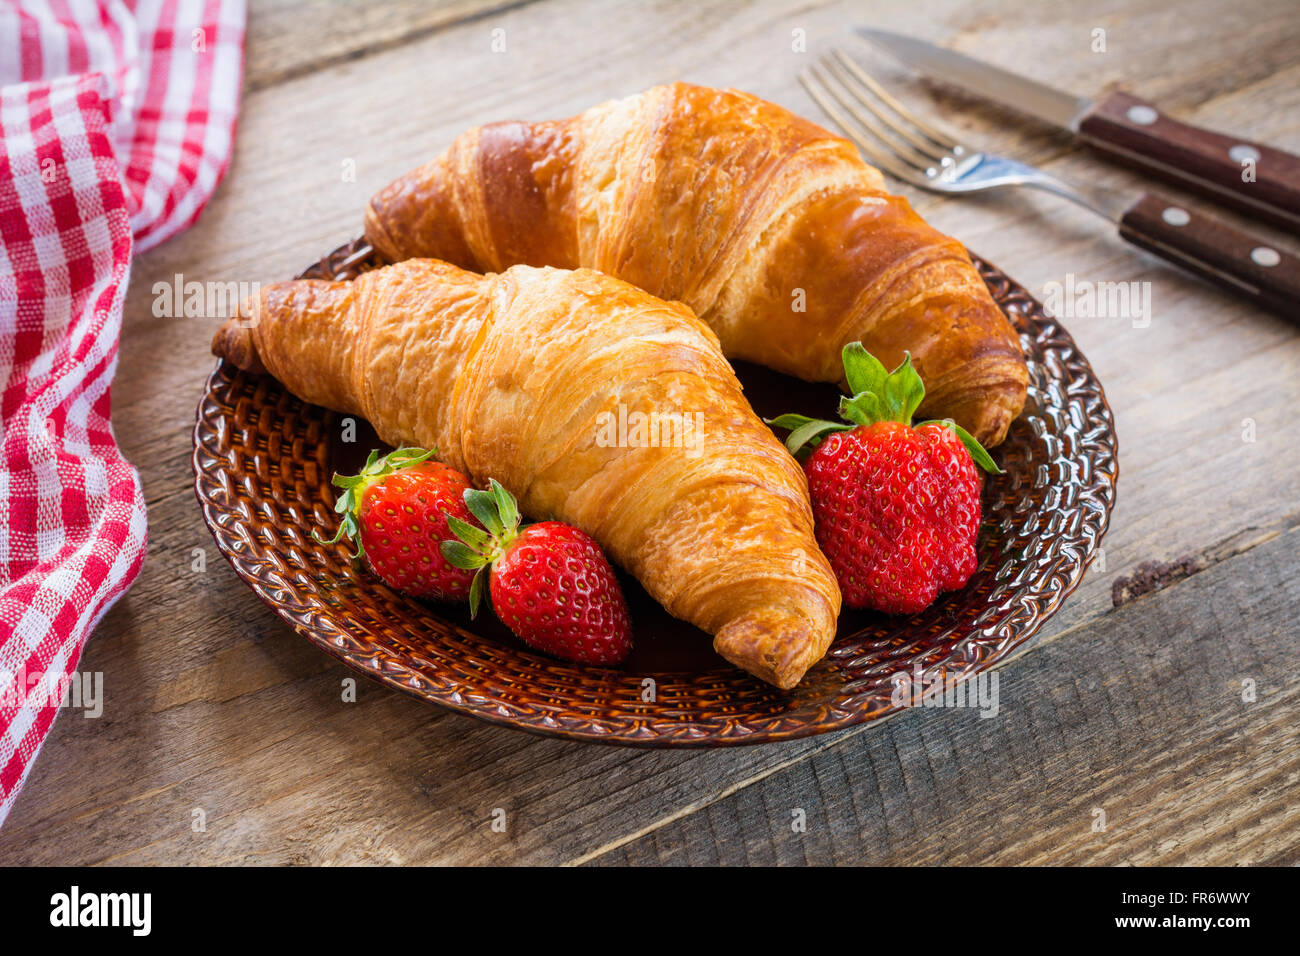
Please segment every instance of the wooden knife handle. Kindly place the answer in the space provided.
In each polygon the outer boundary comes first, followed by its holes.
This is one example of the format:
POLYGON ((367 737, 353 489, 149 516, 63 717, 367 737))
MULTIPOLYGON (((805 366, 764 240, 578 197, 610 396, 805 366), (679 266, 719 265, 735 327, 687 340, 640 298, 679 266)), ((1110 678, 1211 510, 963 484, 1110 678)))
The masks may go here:
POLYGON ((1300 259, 1271 243, 1237 229, 1213 217, 1188 209, 1160 195, 1147 192, 1120 219, 1120 234, 1127 241, 1281 315, 1300 325, 1300 259))
POLYGON ((1113 92, 1084 115, 1077 130, 1081 139, 1091 147, 1129 165, 1201 193, 1218 202, 1235 207, 1253 216, 1295 230, 1300 226, 1300 157, 1268 146, 1189 125, 1170 118, 1145 101, 1124 92, 1113 92))

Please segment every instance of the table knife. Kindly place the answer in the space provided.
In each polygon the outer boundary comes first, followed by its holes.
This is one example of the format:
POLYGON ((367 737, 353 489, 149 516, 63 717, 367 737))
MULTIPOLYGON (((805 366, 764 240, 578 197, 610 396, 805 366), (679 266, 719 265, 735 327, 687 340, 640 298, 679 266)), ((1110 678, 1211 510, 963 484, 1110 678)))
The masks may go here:
POLYGON ((909 66, 942 81, 1071 131, 1083 143, 1107 156, 1294 232, 1300 229, 1300 157, 1260 143, 1215 132, 1173 119, 1151 104, 1127 92, 1113 92, 1098 101, 1068 93, 951 50, 898 33, 860 27, 856 32, 909 66))

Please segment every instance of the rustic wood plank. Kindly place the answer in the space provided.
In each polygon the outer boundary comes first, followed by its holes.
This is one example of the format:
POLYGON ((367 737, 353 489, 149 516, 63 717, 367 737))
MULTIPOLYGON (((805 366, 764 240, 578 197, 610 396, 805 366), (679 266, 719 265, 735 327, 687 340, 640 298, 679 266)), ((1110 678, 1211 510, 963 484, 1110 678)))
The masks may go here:
POLYGON ((972 710, 913 709, 874 732, 851 735, 823 752, 756 781, 752 786, 595 856, 600 864, 994 864, 1094 864, 1293 865, 1300 861, 1300 751, 1295 746, 1294 713, 1300 702, 1300 667, 1293 654, 1300 583, 1294 571, 1300 528, 1294 528, 1228 562, 1104 617, 1083 631, 1000 671, 999 716, 983 720, 972 710), (1256 700, 1244 702, 1242 681, 1256 681, 1256 700), (807 832, 792 829, 796 809, 806 813, 807 832))
MULTIPOLYGON (((153 283, 184 279, 262 281, 284 277, 358 231, 365 198, 392 177, 432 155, 466 126, 496 118, 563 116, 603 99, 676 78, 748 89, 817 117, 794 77, 799 67, 866 14, 848 2, 791 11, 779 4, 621 5, 616 16, 595 1, 549 0, 496 15, 330 48, 340 30, 310 35, 311 57, 289 50, 256 54, 289 65, 250 84, 230 175, 197 227, 136 262, 114 395, 116 432, 129 458, 140 466, 150 510, 150 553, 139 581, 99 626, 81 667, 106 673, 107 713, 98 721, 63 715, 0 837, 0 862, 555 862, 580 858, 645 831, 666 841, 674 817, 693 827, 703 805, 731 814, 753 859, 785 859, 790 846, 736 808, 757 793, 781 809, 764 782, 830 772, 839 752, 872 754, 881 734, 924 716, 922 742, 954 749, 962 728, 916 713, 840 738, 717 753, 651 754, 536 739, 447 714, 365 681, 354 705, 340 701, 340 682, 351 673, 300 641, 249 593, 218 557, 192 498, 189 434, 217 320, 153 318, 153 283), (491 29, 505 29, 507 52, 490 52, 491 29), (809 54, 789 49, 794 29, 806 30, 809 54), (507 810, 507 832, 490 830, 492 808, 507 810), (191 572, 192 548, 206 553, 207 571, 191 572), (207 812, 207 832, 190 829, 194 808, 207 812)), ((1300 345, 1293 329, 1132 252, 1087 214, 1040 195, 957 202, 906 192, 929 218, 1042 294, 1047 283, 1076 278, 1150 282, 1155 316, 1145 329, 1123 316, 1064 319, 1106 384, 1119 423, 1122 469, 1120 500, 1106 544, 1106 570, 1095 569, 1029 654, 1001 673, 1030 687, 1054 674, 1082 700, 1122 680, 1126 658, 1076 657, 1109 629, 1111 582, 1147 558, 1217 555, 1213 572, 1248 581, 1245 559, 1294 525, 1300 470, 1287 427, 1300 395, 1300 345), (1255 441, 1242 441, 1242 418, 1255 419, 1255 441)), ((873 21, 1033 69, 1040 78, 1086 93, 1117 80, 1187 117, 1300 149, 1300 55, 1285 4, 1187 3, 1174 18, 1155 0, 1064 10, 1026 3, 992 7, 893 1, 872 6, 873 21), (1093 25, 1109 28, 1110 53, 1085 56, 1093 25)), ((1135 188, 1138 177, 1098 164, 1053 133, 914 81, 877 57, 869 64, 903 96, 983 143, 1100 183, 1135 188)), ((927 791, 879 758, 877 788, 851 797, 863 829, 880 794, 893 833, 918 833, 908 822, 977 812, 976 786, 944 776, 927 791)), ((1045 717, 978 739, 991 766, 1037 759, 1045 717)), ((807 858, 861 859, 860 850, 805 842, 807 858)), ((1249 780, 1232 776, 1223 800, 1252 800, 1249 780)), ((1141 834, 1113 834, 1118 854, 1140 854, 1141 834)), ((1005 841, 1030 841, 1032 825, 1007 818, 1005 841)), ((1202 726, 1183 740, 1217 754, 1214 732, 1202 726)), ((1071 768, 1057 759, 1045 790, 1054 794, 1071 768)), ((1168 618, 1153 638, 1180 647, 1168 618)), ((977 784, 996 792, 1004 777, 989 770, 977 784)), ((1283 733, 1262 717, 1257 732, 1274 741, 1283 733)), ((1294 613, 1300 603, 1286 590, 1277 605, 1294 613)), ((1275 853, 1296 844, 1286 830, 1275 853)))
POLYGON ((359 4, 342 4, 334 0, 255 0, 250 5, 247 25, 244 90, 250 92, 322 69, 372 55, 460 23, 476 20, 525 5, 536 0, 380 0, 359 4))

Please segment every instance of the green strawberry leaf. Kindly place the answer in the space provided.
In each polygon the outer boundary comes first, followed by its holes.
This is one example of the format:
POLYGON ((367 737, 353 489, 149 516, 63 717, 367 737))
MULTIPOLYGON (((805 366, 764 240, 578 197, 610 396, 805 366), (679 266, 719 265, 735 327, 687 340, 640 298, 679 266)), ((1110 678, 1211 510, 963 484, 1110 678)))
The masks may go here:
POLYGON ((850 392, 855 395, 864 392, 881 394, 889 374, 881 362, 867 351, 860 341, 846 344, 842 351, 842 359, 850 392))
POLYGON ((516 500, 496 479, 491 479, 489 484, 491 492, 495 499, 502 524, 508 532, 513 532, 518 527, 520 516, 516 500))
POLYGON ((482 568, 488 563, 484 555, 475 550, 462 541, 447 540, 440 543, 440 550, 446 561, 454 566, 463 570, 474 570, 482 568))
POLYGON ((384 473, 389 473, 421 463, 436 454, 436 449, 424 449, 412 447, 402 447, 390 453, 383 461, 384 473))
POLYGON ((356 545, 356 549, 352 554, 352 558, 360 558, 364 556, 364 550, 360 535, 360 530, 354 515, 350 510, 346 510, 334 535, 328 539, 323 538, 317 529, 312 529, 312 536, 318 543, 327 545, 336 543, 345 536, 356 545))
POLYGON ((916 427, 921 427, 925 425, 938 425, 950 429, 959 437, 975 464, 987 472, 993 474, 1004 474, 1003 470, 995 463, 989 453, 969 432, 948 418, 943 420, 932 420, 920 423, 916 427))
POLYGON ((486 592, 485 582, 487 578, 488 570, 486 566, 481 566, 475 575, 471 583, 469 597, 471 620, 476 618, 480 604, 483 603, 486 592))
POLYGON ((771 426, 790 430, 785 443, 791 454, 802 460, 812 451, 829 432, 849 430, 855 426, 851 424, 839 423, 816 419, 804 415, 789 413, 764 421, 771 426))
POLYGON ((815 420, 808 416, 799 414, 787 413, 772 419, 766 419, 763 421, 771 426, 789 430, 793 430, 799 427, 815 420))
MULTIPOLYGON (((455 515, 447 514, 446 516, 449 529, 453 532, 460 541, 477 552, 481 552, 483 548, 493 540, 491 535, 482 529, 466 522, 455 515)), ((448 543, 459 543, 457 542, 444 542, 448 543)))
POLYGON ((841 417, 858 425, 868 426, 887 417, 882 414, 882 403, 880 398, 877 394, 870 392, 861 392, 850 398, 846 396, 841 397, 839 407, 839 413, 841 417))
POLYGON ((837 431, 848 431, 855 427, 854 425, 817 420, 811 420, 792 431, 787 437, 785 444, 790 453, 802 461, 824 438, 827 434, 837 431))
POLYGON ((499 507, 495 494, 491 491, 476 489, 469 489, 464 494, 464 500, 470 512, 474 515, 493 537, 501 537, 506 529, 500 515, 499 507))
POLYGON ((893 372, 889 373, 884 385, 883 401, 889 411, 891 420, 910 424, 916 410, 924 399, 925 389, 921 378, 911 363, 910 352, 905 352, 904 360, 893 372))

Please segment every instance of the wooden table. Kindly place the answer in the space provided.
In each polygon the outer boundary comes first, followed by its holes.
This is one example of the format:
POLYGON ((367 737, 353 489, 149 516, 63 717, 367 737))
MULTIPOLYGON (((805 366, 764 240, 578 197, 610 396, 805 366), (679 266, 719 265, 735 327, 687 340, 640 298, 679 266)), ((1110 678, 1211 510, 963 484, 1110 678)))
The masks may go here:
POLYGON ((1041 294, 1052 281, 1149 281, 1154 315, 1146 328, 1121 315, 1066 320, 1106 386, 1121 436, 1121 487, 1103 557, 1034 646, 1000 671, 1001 715, 986 721, 970 710, 918 710, 812 741, 710 752, 643 752, 549 740, 480 724, 363 680, 356 703, 341 702, 341 682, 352 673, 308 645, 261 605, 218 555, 193 498, 190 432, 217 319, 153 318, 155 281, 274 281, 359 232, 363 203, 379 186, 439 151, 463 128, 491 119, 556 117, 671 79, 740 87, 819 118, 795 75, 830 43, 849 43, 900 96, 978 142, 1071 176, 1132 188, 1142 180, 1081 153, 1063 136, 1007 112, 922 84, 848 37, 849 26, 865 22, 922 35, 1084 94, 1129 87, 1181 117, 1300 151, 1300 23, 1290 0, 1045 4, 1033 2, 629 3, 559 0, 348 5, 294 0, 253 4, 243 105, 232 168, 198 225, 135 262, 114 396, 116 436, 142 477, 150 515, 149 553, 140 578, 91 636, 80 669, 104 672, 106 704, 101 719, 61 715, 0 838, 3 863, 1175 863, 1300 863, 1300 572, 1300 336, 1295 329, 1132 251, 1097 219, 1044 195, 1007 195, 953 202, 899 187, 927 218, 1041 294), (1181 561, 1191 575, 1158 575, 1145 595, 1121 584, 1144 561, 1181 561), (1095 29, 1105 30, 1106 52, 1094 52, 1095 29), (492 828, 495 809, 505 810, 505 832, 492 828), (807 832, 791 826, 802 808, 807 832))

